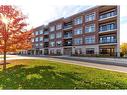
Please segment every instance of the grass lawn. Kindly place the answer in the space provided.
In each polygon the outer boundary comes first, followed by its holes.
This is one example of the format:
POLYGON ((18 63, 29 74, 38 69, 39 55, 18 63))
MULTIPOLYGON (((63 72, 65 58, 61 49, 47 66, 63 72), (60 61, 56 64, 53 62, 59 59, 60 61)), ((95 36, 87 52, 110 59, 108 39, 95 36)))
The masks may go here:
POLYGON ((11 64, 8 64, 6 72, 2 72, 2 66, 0 66, 0 88, 3 89, 127 89, 127 74, 125 73, 114 72, 110 71, 97 69, 93 68, 86 67, 75 65, 62 63, 44 60, 14 60, 9 62, 11 62, 11 64))

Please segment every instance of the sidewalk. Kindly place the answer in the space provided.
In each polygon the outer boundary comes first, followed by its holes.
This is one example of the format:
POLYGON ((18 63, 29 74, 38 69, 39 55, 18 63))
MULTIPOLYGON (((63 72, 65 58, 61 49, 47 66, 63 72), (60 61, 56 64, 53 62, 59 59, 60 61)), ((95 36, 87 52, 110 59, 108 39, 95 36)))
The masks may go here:
POLYGON ((88 62, 96 63, 101 64, 113 65, 120 66, 127 66, 127 58, 105 58, 91 57, 80 57, 66 56, 51 56, 49 57, 55 58, 64 59, 77 61, 88 62))

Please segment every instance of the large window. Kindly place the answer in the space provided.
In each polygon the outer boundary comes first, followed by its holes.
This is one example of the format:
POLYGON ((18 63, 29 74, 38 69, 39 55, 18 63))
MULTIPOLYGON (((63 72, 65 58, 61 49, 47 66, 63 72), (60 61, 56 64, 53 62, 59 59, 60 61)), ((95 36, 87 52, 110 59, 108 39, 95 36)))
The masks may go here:
POLYGON ((51 50, 50 51, 51 56, 53 54, 55 54, 55 50, 53 49, 51 50))
POLYGON ((40 47, 44 46, 42 45, 44 44, 40 43, 40 47))
POLYGON ((50 32, 55 31, 55 27, 53 26, 50 27, 50 32))
POLYGON ((62 41, 56 41, 56 46, 59 46, 57 47, 62 46, 62 41))
POLYGON ((57 32, 56 34, 56 38, 61 38, 62 36, 62 32, 57 32))
POLYGON ((62 24, 58 24, 57 26, 56 24, 56 30, 58 30, 62 29, 62 24))
POLYGON ((95 20, 95 13, 91 13, 93 14, 89 14, 85 16, 85 22, 91 21, 95 20))
POLYGON ((34 45, 37 47, 40 45, 37 43, 34 45))
POLYGON ((74 25, 82 24, 82 17, 78 17, 74 19, 74 25))
POLYGON ((95 36, 88 36, 86 37, 85 38, 85 43, 88 44, 94 44, 95 42, 95 36))
POLYGON ((40 30, 40 34, 43 34, 43 30, 40 30))
POLYGON ((77 45, 78 45, 82 44, 83 40, 82 42, 82 38, 75 38, 74 40, 74 44, 77 45))
POLYGON ((37 43, 39 38, 37 37, 36 37, 35 40, 37 43))
POLYGON ((100 25, 99 30, 101 32, 108 31, 112 30, 117 29, 117 24, 115 23, 108 23, 110 24, 100 25))
POLYGON ((78 28, 74 29, 74 35, 77 35, 82 34, 82 28, 78 28))
POLYGON ((39 31, 37 31, 36 30, 35 35, 38 35, 39 33, 39 31))
POLYGON ((78 54, 82 54, 82 49, 80 48, 76 48, 75 51, 76 56, 78 54))
POLYGON ((102 36, 101 38, 100 36, 99 42, 103 44, 104 43, 115 43, 116 41, 116 36, 102 36))
POLYGON ((40 41, 43 41, 43 37, 40 37, 40 41))
POLYGON ((95 32, 95 24, 91 24, 85 27, 85 32, 87 33, 91 32, 95 32))
POLYGON ((55 42, 50 42, 50 47, 54 47, 55 46, 55 42))
POLYGON ((54 39, 55 38, 55 34, 50 34, 50 39, 54 39))
POLYGON ((94 48, 86 48, 86 54, 94 54, 94 48))

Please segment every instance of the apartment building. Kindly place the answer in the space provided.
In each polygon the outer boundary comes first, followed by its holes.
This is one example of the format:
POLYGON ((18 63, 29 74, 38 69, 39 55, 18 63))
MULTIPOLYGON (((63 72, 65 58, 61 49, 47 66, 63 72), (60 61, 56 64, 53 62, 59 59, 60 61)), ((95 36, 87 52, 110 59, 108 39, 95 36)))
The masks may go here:
POLYGON ((38 55, 85 55, 89 54, 92 55, 96 54, 101 55, 115 56, 119 56, 120 54, 120 10, 119 6, 98 6, 91 8, 83 11, 83 12, 78 13, 66 18, 61 18, 51 22, 47 25, 43 25, 35 28, 33 35, 36 35, 32 39, 33 48, 27 52, 29 53, 27 54, 38 55))

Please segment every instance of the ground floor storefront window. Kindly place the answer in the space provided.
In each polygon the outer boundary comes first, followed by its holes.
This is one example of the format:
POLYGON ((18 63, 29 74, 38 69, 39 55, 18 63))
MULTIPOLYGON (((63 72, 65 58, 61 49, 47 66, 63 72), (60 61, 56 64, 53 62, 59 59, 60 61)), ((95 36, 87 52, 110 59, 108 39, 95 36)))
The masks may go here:
POLYGON ((94 52, 94 48, 86 48, 86 54, 94 54, 95 50, 94 52))
POLYGON ((76 56, 77 55, 82 54, 82 49, 80 48, 76 48, 75 51, 76 56))
POLYGON ((115 51, 114 48, 100 48, 99 52, 100 50, 100 54, 109 55, 110 56, 114 56, 115 55, 115 51))

